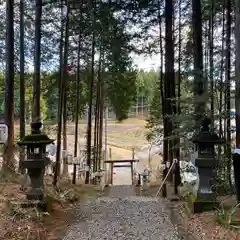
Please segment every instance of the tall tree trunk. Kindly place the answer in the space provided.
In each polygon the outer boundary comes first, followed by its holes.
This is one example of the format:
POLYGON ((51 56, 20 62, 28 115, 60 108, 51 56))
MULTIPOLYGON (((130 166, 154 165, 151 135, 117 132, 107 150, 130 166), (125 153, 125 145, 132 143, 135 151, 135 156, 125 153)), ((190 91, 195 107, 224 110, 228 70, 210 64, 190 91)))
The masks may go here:
MULTIPOLYGON (((98 148, 98 136, 99 118, 99 110, 100 92, 100 85, 99 80, 98 78, 96 85, 96 97, 95 108, 94 115, 95 119, 94 126, 94 145, 93 150, 94 148, 93 159, 93 170, 94 172, 97 171, 97 166, 98 148)), ((98 72, 100 71, 98 68, 98 72)), ((100 58, 99 61, 101 61, 100 58)))
POLYGON ((227 6, 226 4, 227 9, 226 18, 226 98, 227 122, 227 165, 228 179, 230 187, 232 187, 231 178, 231 165, 232 167, 231 158, 231 90, 230 92, 231 84, 231 26, 232 20, 231 13, 232 11, 231 0, 227 0, 227 6))
POLYGON ((194 91, 195 111, 195 116, 196 128, 200 127, 201 122, 205 114, 206 107, 207 91, 207 81, 203 79, 203 62, 202 41, 202 18, 201 1, 199 0, 192 0, 192 12, 193 34, 193 44, 194 50, 193 48, 194 62, 194 88, 193 93, 194 91))
MULTIPOLYGON (((173 120, 171 119, 171 115, 175 112, 176 114, 175 93, 175 81, 174 60, 174 54, 173 33, 173 20, 173 4, 171 0, 166 0, 165 5, 165 18, 166 28, 165 26, 166 33, 165 50, 166 48, 165 55, 165 69, 166 69, 164 85, 165 89, 165 98, 166 104, 165 113, 168 127, 167 128, 167 136, 168 138, 172 138, 173 130, 173 120)), ((173 140, 169 140, 169 158, 171 159, 167 159, 172 163, 173 157, 173 145, 174 141, 173 140)))
POLYGON ((65 33, 64 47, 64 51, 63 68, 64 66, 63 75, 64 86, 63 97, 63 149, 64 153, 63 158, 63 175, 67 174, 68 170, 67 159, 67 106, 68 86, 68 56, 69 36, 69 14, 70 8, 68 3, 68 9, 66 18, 65 33))
POLYGON ((103 120, 104 102, 104 93, 103 91, 104 87, 104 83, 102 78, 102 74, 104 69, 104 51, 103 44, 101 45, 100 54, 99 71, 98 75, 99 87, 99 128, 98 135, 99 133, 98 140, 98 152, 97 150, 98 156, 98 165, 97 169, 99 170, 101 169, 102 153, 103 127, 103 120))
POLYGON ((4 116, 5 122, 8 126, 8 139, 6 144, 4 153, 3 158, 3 164, 2 169, 4 174, 14 171, 13 155, 14 145, 14 0, 9 0, 6 4, 6 63, 5 86, 5 93, 4 116))
POLYGON ((213 27, 214 21, 214 10, 215 0, 211 0, 211 7, 209 25, 209 55, 210 71, 209 78, 210 76, 210 80, 211 94, 210 92, 211 100, 211 127, 214 128, 214 84, 213 73, 214 69, 213 50, 214 46, 213 41, 213 37, 214 25, 213 27))
MULTIPOLYGON (((81 32, 79 32, 78 47, 77 64, 77 71, 76 80, 77 84, 76 89, 76 93, 77 101, 75 113, 75 133, 74 150, 74 157, 77 157, 77 153, 78 139, 78 128, 79 114, 80 96, 80 62, 81 44, 81 32)), ((82 17, 82 6, 80 6, 80 21, 82 17)))
MULTIPOLYGON (((163 58, 164 53, 163 49, 162 34, 162 26, 161 7, 161 1, 159 0, 158 3, 158 14, 159 34, 159 38, 160 58, 160 69, 159 80, 160 95, 161 99, 160 100, 162 108, 163 125, 164 129, 163 151, 163 162, 166 166, 166 163, 168 159, 168 140, 166 139, 167 137, 167 119, 165 116, 166 100, 164 88, 163 68, 163 63, 164 65, 163 58)), ((166 184, 164 184, 163 187, 162 192, 162 196, 165 197, 167 196, 167 191, 166 184)), ((165 179, 167 173, 167 169, 165 168, 164 167, 163 174, 163 179, 165 179)))
MULTIPOLYGON (((221 106, 224 104, 224 106, 225 106, 223 99, 225 94, 222 93, 225 93, 224 89, 225 89, 223 81, 224 73, 224 59, 225 53, 224 49, 225 45, 225 0, 222 9, 222 37, 221 56, 221 61, 220 66, 221 70, 220 75, 220 84, 219 103, 219 134, 220 138, 222 138, 224 137, 223 130, 223 124, 225 121, 225 119, 223 123, 223 112, 225 112, 225 108, 226 107, 221 106)), ((221 156, 220 159, 221 162, 225 161, 225 157, 223 153, 222 155, 222 152, 225 146, 224 147, 220 146, 218 148, 218 156, 221 156)), ((224 178, 225 180, 225 171, 224 167, 222 167, 221 172, 221 174, 224 178)), ((225 113, 224 115, 224 120, 225 118, 225 113)))
POLYGON ((33 90, 32 119, 32 121, 39 121, 41 120, 40 101, 41 85, 40 78, 41 55, 41 27, 42 7, 42 0, 36 0, 35 11, 35 44, 34 63, 34 73, 33 90))
MULTIPOLYGON (((181 47, 182 40, 181 37, 181 28, 182 10, 182 0, 179 0, 178 6, 179 16, 179 21, 178 32, 179 36, 178 49, 178 86, 177 97, 178 101, 177 108, 178 115, 182 114, 181 113, 181 105, 180 101, 181 97, 181 47)), ((179 163, 180 159, 180 138, 179 136, 176 140, 176 145, 178 146, 175 146, 176 150, 175 152, 175 156, 178 161, 177 165, 176 163, 174 178, 174 190, 176 195, 178 192, 178 186, 181 184, 180 167, 179 163)), ((178 122, 178 127, 179 129, 180 125, 178 122)))
MULTIPOLYGON (((19 8, 20 14, 20 140, 24 140, 23 139, 25 135, 25 92, 24 67, 25 63, 24 48, 24 0, 20 0, 20 4, 19 8)), ((23 172, 22 165, 22 163, 25 157, 25 153, 24 148, 21 148, 20 153, 20 157, 19 168, 20 172, 23 172)))
POLYGON ((177 110, 178 108, 178 112, 179 116, 181 113, 181 101, 180 103, 181 95, 181 64, 181 57, 182 43, 181 28, 182 10, 181 11, 182 5, 182 0, 179 0, 179 21, 178 32, 179 36, 178 49, 178 105, 177 110))
POLYGON ((203 23, 203 43, 205 51, 204 49, 203 54, 204 52, 203 57, 203 75, 207 78, 209 74, 208 68, 209 66, 209 55, 208 57, 209 49, 209 44, 208 40, 209 34, 209 25, 208 27, 207 23, 203 23))
POLYGON ((239 148, 240 148, 240 2, 236 0, 235 2, 236 6, 236 10, 235 15, 236 13, 235 33, 236 51, 236 78, 235 76, 236 82, 235 103, 236 111, 236 147, 239 148))
MULTIPOLYGON (((220 90, 219 113, 219 134, 222 139, 223 135, 223 128, 222 117, 223 107, 222 109, 223 101, 223 95, 224 87, 223 83, 224 69, 224 50, 225 36, 224 38, 225 32, 225 13, 224 15, 225 9, 225 4, 223 5, 222 14, 222 38, 221 55, 221 65, 220 82, 220 90)), ((220 147, 219 149, 221 149, 220 147)))
MULTIPOLYGON (((235 85, 236 89, 235 94, 235 98, 236 118, 236 148, 240 149, 240 1, 236 0, 235 3, 235 17, 236 15, 235 22, 235 34, 236 54, 236 59, 235 78, 235 85)), ((238 204, 240 202, 239 195, 238 193, 237 195, 237 200, 238 204)), ((238 186, 237 186, 235 187, 240 187, 238 186)))
MULTIPOLYGON (((96 2, 95 0, 91 0, 92 18, 92 48, 91 71, 91 75, 89 81, 89 88, 88 107, 88 117, 87 136, 87 164, 91 169, 91 156, 92 156, 91 152, 92 148, 91 149, 92 130, 92 102, 93 90, 95 74, 94 68, 95 62, 95 34, 96 14, 96 2)), ((90 176, 90 172, 88 170, 86 173, 85 185, 89 183, 90 176)))
MULTIPOLYGON (((99 118, 100 116, 100 121, 99 126, 100 124, 99 133, 99 149, 98 154, 99 152, 98 160, 99 158, 98 167, 99 171, 101 168, 102 155, 103 139, 103 123, 104 107, 104 85, 103 81, 101 85, 100 83, 100 114, 99 118)), ((102 79, 102 76, 101 77, 102 79)))
POLYGON ((63 103, 63 99, 64 85, 65 85, 63 77, 63 57, 65 57, 67 56, 63 56, 63 49, 64 41, 63 43, 64 31, 64 23, 63 10, 63 6, 61 3, 61 32, 59 50, 59 68, 58 91, 59 96, 58 107, 58 123, 57 138, 57 142, 56 161, 56 165, 54 175, 53 185, 56 186, 58 177, 60 173, 61 153, 61 144, 62 126, 62 117, 63 103))

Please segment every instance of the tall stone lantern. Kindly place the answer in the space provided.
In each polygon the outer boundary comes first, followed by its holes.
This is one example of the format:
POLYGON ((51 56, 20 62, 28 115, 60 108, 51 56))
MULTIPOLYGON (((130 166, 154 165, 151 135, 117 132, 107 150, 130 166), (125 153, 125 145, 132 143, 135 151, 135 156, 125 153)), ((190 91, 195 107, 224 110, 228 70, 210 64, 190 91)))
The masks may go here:
POLYGON ((27 200, 43 200, 44 196, 44 192, 43 191, 44 187, 43 180, 45 171, 45 167, 49 164, 50 160, 46 155, 46 146, 55 141, 48 138, 48 136, 41 132, 40 128, 42 127, 42 122, 33 122, 31 125, 31 134, 24 137, 24 139, 17 144, 20 146, 26 146, 27 158, 23 162, 23 168, 26 168, 31 181, 31 185, 29 190, 27 193, 27 200))
POLYGON ((201 129, 194 135, 193 140, 194 145, 195 143, 197 153, 196 155, 195 164, 196 170, 197 168, 198 178, 197 185, 193 194, 194 195, 192 201, 193 206, 192 212, 197 213, 212 209, 216 206, 217 201, 216 200, 216 195, 213 189, 213 182, 215 174, 215 170, 217 163, 215 156, 215 145, 222 142, 218 136, 214 131, 210 131, 209 126, 211 124, 211 120, 209 118, 205 118, 202 122, 201 129))

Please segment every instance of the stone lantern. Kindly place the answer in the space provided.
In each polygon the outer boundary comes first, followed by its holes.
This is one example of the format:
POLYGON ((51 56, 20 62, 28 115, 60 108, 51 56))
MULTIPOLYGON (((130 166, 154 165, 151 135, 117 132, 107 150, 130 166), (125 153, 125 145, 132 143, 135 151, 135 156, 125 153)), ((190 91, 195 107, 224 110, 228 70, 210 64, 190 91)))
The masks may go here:
POLYGON ((209 118, 205 118, 202 123, 201 129, 195 134, 193 138, 193 142, 196 147, 196 151, 195 165, 198 176, 198 178, 195 190, 193 193, 193 197, 192 202, 193 206, 193 212, 195 213, 202 212, 206 210, 210 210, 214 208, 217 202, 216 200, 216 196, 212 188, 215 175, 215 168, 217 164, 217 161, 215 157, 215 145, 222 142, 218 136, 214 131, 210 131, 209 126, 211 124, 211 120, 209 118))
POLYGON ((40 129, 42 126, 42 122, 35 122, 31 124, 31 134, 24 137, 24 139, 17 144, 20 146, 25 146, 27 153, 27 158, 23 161, 22 166, 28 170, 28 174, 30 178, 31 182, 31 186, 27 194, 27 200, 43 200, 44 196, 43 187, 44 189, 43 180, 45 171, 45 167, 49 164, 50 160, 46 155, 46 146, 49 144, 54 142, 54 140, 48 138, 48 136, 42 133, 40 129))

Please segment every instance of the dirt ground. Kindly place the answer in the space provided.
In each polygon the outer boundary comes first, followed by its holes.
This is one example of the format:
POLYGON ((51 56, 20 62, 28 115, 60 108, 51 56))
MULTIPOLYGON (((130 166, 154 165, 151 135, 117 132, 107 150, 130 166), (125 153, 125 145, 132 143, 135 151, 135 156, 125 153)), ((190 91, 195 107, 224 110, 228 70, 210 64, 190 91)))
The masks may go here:
POLYGON ((65 230, 69 222, 73 219, 74 213, 74 207, 75 201, 83 199, 88 196, 93 196, 101 192, 99 187, 90 185, 88 186, 79 184, 74 186, 66 182, 60 184, 59 192, 54 191, 51 184, 52 180, 46 179, 46 193, 48 205, 47 206, 47 212, 41 212, 37 207, 25 208, 20 207, 22 203, 28 203, 25 199, 25 193, 21 189, 21 185, 16 183, 4 183, 0 184, 0 239, 5 240, 55 240, 59 239, 59 238, 65 230), (71 195, 68 193, 71 189, 71 195))
POLYGON ((174 208, 175 219, 177 219, 180 224, 180 227, 186 230, 191 234, 194 235, 196 240, 211 240, 209 239, 218 240, 240 240, 240 232, 236 229, 234 229, 229 226, 224 226, 218 223, 216 219, 217 212, 215 211, 211 211, 198 214, 193 214, 188 212, 186 208, 186 203, 181 201, 177 203, 174 203, 173 210, 174 208))

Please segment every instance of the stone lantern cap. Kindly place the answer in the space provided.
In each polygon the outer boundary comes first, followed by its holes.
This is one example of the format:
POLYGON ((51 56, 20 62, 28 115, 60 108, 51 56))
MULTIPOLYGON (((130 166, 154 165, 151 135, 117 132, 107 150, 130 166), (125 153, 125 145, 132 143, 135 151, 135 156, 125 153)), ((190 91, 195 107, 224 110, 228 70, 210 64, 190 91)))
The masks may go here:
POLYGON ((193 137, 192 142, 197 144, 198 143, 213 143, 218 144, 223 143, 223 140, 219 138, 219 137, 216 133, 216 132, 210 130, 209 126, 211 123, 211 121, 208 117, 204 118, 201 125, 201 129, 197 132, 195 133, 193 137))
POLYGON ((17 144, 20 146, 26 146, 35 147, 43 145, 47 145, 54 142, 54 140, 49 138, 46 134, 42 133, 41 133, 40 129, 42 125, 42 123, 41 122, 31 123, 32 133, 26 136, 25 136, 23 140, 18 142, 17 144))

